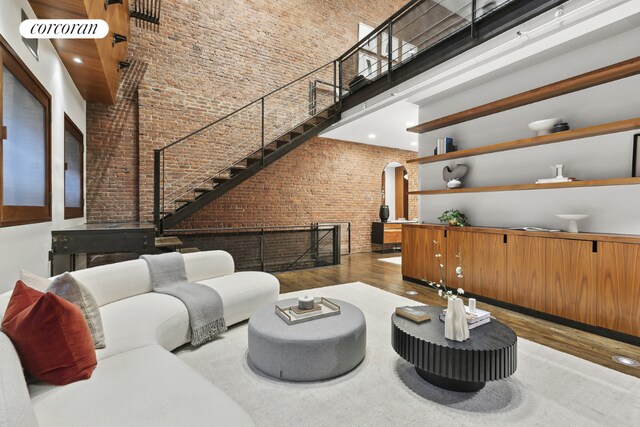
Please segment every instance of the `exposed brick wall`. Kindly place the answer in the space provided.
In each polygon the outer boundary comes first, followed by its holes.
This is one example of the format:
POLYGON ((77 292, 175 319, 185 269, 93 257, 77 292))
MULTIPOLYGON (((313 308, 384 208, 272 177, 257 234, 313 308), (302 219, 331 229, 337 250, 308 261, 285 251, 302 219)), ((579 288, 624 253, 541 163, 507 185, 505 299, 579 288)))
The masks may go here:
MULTIPOLYGON (((343 1, 257 0, 164 0, 162 10, 162 25, 155 31, 132 25, 129 50, 133 65, 124 72, 116 106, 87 104, 87 214, 90 222, 147 220, 151 219, 152 183, 152 151, 167 144, 278 87, 335 58, 356 42, 358 21, 375 26, 401 7, 407 0, 347 0, 343 1)), ((334 141, 331 148, 319 139, 303 146, 225 196, 186 224, 209 222, 231 224, 227 216, 242 209, 243 188, 260 188, 259 177, 287 169, 277 164, 293 157, 310 158, 320 179, 334 167, 348 168, 337 172, 347 177, 367 161, 375 165, 375 186, 364 190, 362 185, 348 185, 349 179, 337 191, 343 192, 341 203, 327 203, 321 198, 305 197, 318 191, 315 182, 296 175, 299 170, 294 168, 284 179, 277 180, 279 188, 294 201, 298 192, 308 205, 293 204, 287 210, 297 211, 298 215, 271 217, 260 215, 261 207, 245 210, 242 223, 269 225, 274 221, 280 224, 299 224, 350 218, 342 213, 360 211, 362 198, 354 203, 353 192, 362 190, 372 200, 367 208, 368 221, 376 218, 379 201, 379 174, 387 161, 402 161, 413 154, 334 141), (341 159, 357 159, 358 166, 334 159, 338 152, 341 159), (296 186, 288 186, 295 179, 303 180, 296 186), (234 194, 240 197, 236 204, 234 194)), ((208 165, 212 170, 225 163, 242 138, 211 138, 207 136, 184 152, 194 158, 203 158, 198 154, 203 151, 215 161, 208 165)), ((368 237, 363 218, 358 219, 362 233, 357 248, 367 247, 368 237)), ((253 199, 268 204, 270 200, 254 193, 253 199)), ((306 83, 295 90, 304 95, 306 83)), ((284 101, 273 99, 275 105, 284 101)), ((301 162, 296 167, 307 167, 301 162)))
POLYGON ((87 103, 86 146, 86 192, 87 218, 89 222, 112 222, 135 221, 139 219, 138 186, 139 178, 138 113, 138 84, 144 75, 146 67, 144 63, 135 63, 126 72, 118 92, 118 103, 113 106, 95 103, 87 103))
MULTIPOLYGON (((418 189, 416 163, 408 164, 404 161, 415 157, 416 153, 407 151, 324 138, 315 138, 294 150, 180 224, 180 228, 204 228, 273 225, 303 225, 315 222, 352 222, 352 252, 368 251, 371 247, 370 236, 371 222, 379 219, 378 214, 381 201, 381 174, 387 164, 393 161, 403 163, 409 174, 409 191, 418 189)), ((418 216, 417 196, 409 196, 409 210, 411 218, 418 216)))

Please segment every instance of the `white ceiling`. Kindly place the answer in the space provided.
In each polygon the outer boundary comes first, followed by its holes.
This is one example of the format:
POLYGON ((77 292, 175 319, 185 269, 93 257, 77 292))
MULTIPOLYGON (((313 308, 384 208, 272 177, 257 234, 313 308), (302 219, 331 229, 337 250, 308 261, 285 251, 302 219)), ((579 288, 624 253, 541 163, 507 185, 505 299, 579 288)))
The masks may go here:
POLYGON ((403 101, 369 113, 366 112, 358 118, 340 126, 324 133, 320 136, 331 138, 368 144, 414 151, 418 152, 418 134, 406 132, 406 128, 410 126, 409 123, 418 124, 418 105, 403 101), (373 139, 368 136, 375 135, 373 139))

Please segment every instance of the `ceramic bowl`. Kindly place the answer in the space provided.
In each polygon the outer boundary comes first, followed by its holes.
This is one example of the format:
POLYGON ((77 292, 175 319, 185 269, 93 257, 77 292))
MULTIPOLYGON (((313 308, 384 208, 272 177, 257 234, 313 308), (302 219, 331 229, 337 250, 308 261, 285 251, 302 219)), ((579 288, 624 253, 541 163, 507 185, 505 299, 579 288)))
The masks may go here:
POLYGON ((537 132, 538 136, 550 134, 553 128, 556 124, 563 123, 563 118, 552 118, 550 119, 539 120, 531 123, 528 126, 532 131, 537 132))
POLYGON ((569 221, 567 231, 573 233, 577 233, 578 231, 577 221, 584 219, 589 217, 591 215, 585 214, 555 214, 558 218, 563 219, 569 221))

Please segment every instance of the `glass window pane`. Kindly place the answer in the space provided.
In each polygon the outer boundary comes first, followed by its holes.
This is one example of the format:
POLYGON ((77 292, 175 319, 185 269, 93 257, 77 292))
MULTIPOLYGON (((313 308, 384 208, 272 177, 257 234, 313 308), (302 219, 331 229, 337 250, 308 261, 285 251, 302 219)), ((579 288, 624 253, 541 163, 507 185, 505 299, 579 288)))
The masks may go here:
POLYGON ((2 91, 3 97, 3 123, 7 128, 8 138, 3 143, 3 205, 8 206, 46 206, 46 155, 45 108, 20 82, 7 68, 3 67, 2 91))
POLYGON ((66 168, 65 173, 65 207, 76 208, 82 207, 82 200, 81 193, 82 189, 81 182, 82 177, 81 164, 81 157, 82 155, 81 144, 69 131, 65 130, 65 164, 66 168))

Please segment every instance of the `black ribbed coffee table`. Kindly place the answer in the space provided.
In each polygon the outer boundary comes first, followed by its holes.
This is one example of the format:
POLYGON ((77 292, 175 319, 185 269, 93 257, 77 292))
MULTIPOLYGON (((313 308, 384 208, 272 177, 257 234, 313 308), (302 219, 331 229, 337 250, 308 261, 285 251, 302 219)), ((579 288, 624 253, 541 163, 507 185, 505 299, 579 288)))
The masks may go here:
POLYGON ((463 342, 447 340, 444 336, 444 322, 440 321, 438 316, 442 311, 443 307, 427 307, 432 320, 419 324, 393 314, 392 319, 392 347, 403 358, 414 365, 418 374, 426 380, 435 385, 449 390, 470 392, 482 389, 487 381, 500 380, 512 375, 517 369, 517 336, 510 328, 495 319, 470 331, 470 339, 463 342))

